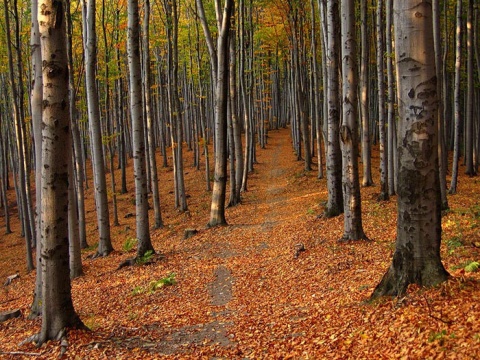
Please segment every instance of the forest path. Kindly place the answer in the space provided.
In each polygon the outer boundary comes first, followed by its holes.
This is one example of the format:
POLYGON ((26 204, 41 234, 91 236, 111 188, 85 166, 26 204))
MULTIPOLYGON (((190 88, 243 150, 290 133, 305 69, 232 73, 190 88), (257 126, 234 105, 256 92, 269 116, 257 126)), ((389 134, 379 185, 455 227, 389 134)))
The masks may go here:
MULTIPOLYGON (((243 195, 242 205, 236 207, 234 212, 241 215, 242 224, 237 222, 240 217, 226 218, 230 225, 226 228, 219 229, 223 242, 219 243, 213 242, 206 248, 211 256, 219 263, 213 268, 214 280, 206 286, 209 291, 210 303, 217 308, 212 314, 212 321, 209 326, 216 328, 214 337, 207 337, 208 341, 215 342, 219 345, 227 348, 235 345, 235 335, 230 331, 235 317, 246 315, 243 306, 237 306, 235 302, 236 298, 241 298, 242 292, 235 291, 236 283, 249 275, 244 272, 261 274, 259 281, 263 282, 267 276, 263 269, 266 263, 278 258, 278 255, 273 256, 271 251, 276 252, 275 244, 278 237, 282 235, 282 226, 290 217, 305 213, 300 209, 294 208, 300 214, 292 214, 292 208, 287 209, 287 205, 298 196, 295 188, 295 179, 301 177, 302 173, 295 173, 296 166, 291 166, 295 161, 288 129, 281 129, 269 133, 268 143, 265 149, 258 149, 258 163, 254 167, 254 171, 249 180, 249 191, 243 195), (240 265, 247 263, 252 264, 247 269, 240 265), (251 219, 245 224, 245 219, 251 219)), ((292 258, 294 253, 294 245, 292 245, 292 258)), ((207 253, 202 255, 208 257, 207 253)))

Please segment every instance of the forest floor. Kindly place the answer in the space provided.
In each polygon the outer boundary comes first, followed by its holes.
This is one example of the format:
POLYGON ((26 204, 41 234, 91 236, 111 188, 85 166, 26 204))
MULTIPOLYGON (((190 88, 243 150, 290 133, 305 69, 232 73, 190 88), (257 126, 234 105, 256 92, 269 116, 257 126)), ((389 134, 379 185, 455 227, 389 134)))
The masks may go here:
MULTIPOLYGON (((117 268, 122 261, 135 255, 135 248, 128 251, 127 241, 135 236, 134 207, 133 175, 129 173, 128 194, 118 195, 120 226, 112 227, 112 237, 115 251, 106 258, 89 259, 96 247, 84 250, 82 256, 85 275, 72 281, 72 292, 76 311, 91 331, 72 330, 68 334, 68 349, 63 358, 80 359, 156 359, 160 358, 197 359, 346 359, 431 359, 435 358, 474 359, 480 357, 480 273, 465 271, 465 266, 473 261, 480 261, 480 191, 479 178, 465 177, 461 168, 458 195, 449 196, 450 210, 443 215, 442 259, 452 278, 436 288, 424 290, 412 285, 403 298, 384 298, 371 303, 366 302, 390 264, 394 247, 396 215, 396 197, 378 203, 378 152, 374 151, 375 186, 362 189, 364 229, 371 242, 338 243, 343 233, 343 216, 327 220, 318 216, 323 210, 321 204, 327 200, 326 179, 317 179, 317 171, 305 172, 292 151, 289 129, 270 131, 266 149, 259 149, 255 167, 241 205, 227 209, 226 215, 229 226, 206 229, 209 216, 210 193, 205 190, 204 172, 191 168, 193 154, 187 151, 185 175, 189 212, 182 214, 173 209, 173 175, 171 168, 161 169, 160 182, 164 228, 151 231, 153 244, 158 254, 150 265, 117 268), (185 229, 197 229, 198 233, 188 239, 183 239, 185 229), (298 244, 303 244, 305 251, 297 252, 298 244)), ((23 316, 0 323, 0 359, 30 358, 45 359, 59 357, 61 346, 54 340, 38 348, 33 344, 18 344, 40 330, 41 320, 27 320, 33 293, 35 274, 25 272, 24 243, 15 220, 12 234, 0 236, 0 282, 17 271, 21 277, 0 289, 0 311, 20 309, 23 316)), ((97 236, 93 198, 90 187, 87 194, 88 242, 93 245, 97 236)))

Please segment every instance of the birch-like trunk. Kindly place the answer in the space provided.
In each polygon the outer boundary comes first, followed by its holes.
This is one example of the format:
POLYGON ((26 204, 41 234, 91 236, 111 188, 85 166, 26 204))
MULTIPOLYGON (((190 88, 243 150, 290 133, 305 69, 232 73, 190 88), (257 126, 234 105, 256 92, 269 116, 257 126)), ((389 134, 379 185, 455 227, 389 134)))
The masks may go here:
POLYGON ((343 213, 342 174, 342 158, 339 137, 340 112, 339 97, 339 81, 338 66, 339 46, 338 42, 339 26, 339 4, 338 0, 329 0, 327 4, 327 50, 327 65, 328 77, 327 96, 326 101, 328 102, 327 129, 327 151, 326 164, 328 195, 327 207, 325 213, 325 217, 333 217, 343 213))
POLYGON ((477 174, 474 164, 474 118, 473 114, 474 84, 474 78, 473 69, 474 65, 473 36, 473 0, 468 0, 467 18, 467 22, 466 26, 467 30, 467 37, 466 41, 467 51, 467 75, 466 114, 465 135, 466 139, 465 150, 465 157, 466 165, 465 174, 472 176, 477 174))
POLYGON ((362 152, 363 176, 362 185, 366 187, 373 185, 371 158, 370 125, 370 113, 368 97, 370 92, 369 67, 369 45, 367 29, 368 13, 367 1, 361 1, 361 54, 360 77, 360 95, 361 117, 362 134, 361 143, 362 152))
POLYGON ((388 167, 388 186, 389 196, 395 195, 396 191, 396 159, 397 155, 396 148, 396 132, 395 109, 394 104, 395 100, 394 81, 394 75, 392 58, 394 51, 393 47, 392 26, 393 28, 392 19, 392 12, 393 0, 386 0, 386 53, 387 75, 387 143, 388 151, 387 155, 388 167))
POLYGON ((441 226, 441 211, 438 166, 438 138, 437 115, 438 107, 437 84, 433 43, 432 6, 431 0, 407 0, 394 2, 394 18, 396 51, 395 56, 398 89, 399 127, 399 141, 398 205, 396 249, 390 267, 372 294, 372 298, 386 295, 399 296, 404 294, 409 284, 417 284, 421 286, 434 286, 446 280, 448 275, 440 260, 441 226))
POLYGON ((151 80, 150 57, 149 38, 150 40, 150 29, 149 25, 150 21, 150 1, 146 0, 144 4, 143 37, 144 44, 143 45, 143 64, 145 76, 144 81, 144 88, 145 110, 147 131, 149 154, 148 164, 149 164, 151 176, 151 186, 154 214, 154 227, 157 229, 163 227, 163 223, 160 204, 160 196, 158 182, 158 175, 155 152, 156 149, 155 142, 152 105, 151 96, 151 80))
POLYGON ((453 156, 452 173, 449 191, 450 194, 455 194, 457 190, 458 172, 460 153, 460 136, 462 121, 460 112, 462 107, 461 100, 461 73, 462 51, 462 29, 463 25, 462 14, 462 0, 457 0, 456 23, 456 35, 455 70, 454 93, 454 136, 453 145, 454 149, 453 156))
MULTIPOLYGON (((207 225, 209 227, 227 224, 225 217, 225 207, 227 176, 227 126, 228 86, 229 58, 228 44, 229 40, 231 15, 234 4, 234 0, 226 0, 222 11, 218 38, 217 41, 217 72, 215 91, 215 161, 214 180, 210 213, 210 219, 207 225)), ((217 19, 221 15, 217 13, 217 19)))
POLYGON ((341 5, 341 29, 342 89, 343 109, 342 125, 340 129, 340 136, 343 160, 342 169, 343 177, 344 215, 344 233, 341 240, 345 241, 354 240, 366 240, 367 238, 363 230, 361 210, 361 202, 358 166, 358 94, 357 53, 355 23, 355 13, 354 0, 342 0, 341 5))
POLYGON ((379 138, 380 160, 380 191, 379 200, 389 200, 388 181, 388 152, 386 132, 385 105, 385 96, 384 57, 385 53, 384 30, 384 0, 378 0, 376 13, 377 45, 376 51, 377 65, 377 76, 378 98, 378 116, 379 138))
POLYGON ((65 14, 63 2, 48 0, 40 0, 38 6, 38 14, 40 29, 43 66, 43 111, 42 134, 42 192, 41 196, 42 208, 41 218, 42 260, 42 275, 43 279, 42 292, 42 325, 36 341, 39 346, 49 340, 57 339, 67 327, 84 327, 73 307, 68 257, 69 257, 68 220, 67 212, 68 202, 69 166, 71 161, 70 122, 68 93, 68 76, 66 42, 65 14))
POLYGON ((138 0, 128 0, 128 21, 127 48, 130 86, 129 91, 130 109, 132 125, 132 138, 134 166, 136 218, 137 256, 141 257, 148 251, 154 251, 151 241, 150 236, 148 210, 148 200, 146 171, 145 148, 143 106, 143 99, 140 52, 140 38, 138 0))
POLYGON ((42 105, 43 95, 42 62, 40 42, 40 36, 38 20, 38 0, 32 0, 31 9, 32 22, 30 39, 32 70, 32 77, 33 81, 30 100, 32 116, 32 124, 35 147, 35 177, 36 191, 35 189, 36 203, 35 214, 36 218, 35 222, 36 230, 36 268, 37 266, 34 297, 30 310, 29 318, 34 318, 41 314, 42 284, 41 257, 40 217, 41 209, 41 180, 42 158, 42 132, 41 128, 42 124, 42 114, 43 110, 42 105))
POLYGON ((96 7, 95 0, 84 0, 86 3, 86 23, 84 27, 86 34, 84 34, 85 70, 86 87, 89 127, 91 144, 94 182, 94 189, 99 237, 99 241, 96 256, 107 256, 113 249, 110 236, 110 225, 104 157, 100 119, 100 114, 98 94, 96 74, 97 52, 96 22, 95 18, 96 14, 96 7))
POLYGON ((440 15, 439 0, 432 0, 433 28, 436 70, 437 82, 437 93, 439 100, 438 118, 439 136, 438 150, 439 156, 439 170, 442 210, 445 210, 449 208, 448 204, 446 180, 448 161, 445 137, 445 104, 444 85, 443 66, 444 68, 440 23, 440 15))

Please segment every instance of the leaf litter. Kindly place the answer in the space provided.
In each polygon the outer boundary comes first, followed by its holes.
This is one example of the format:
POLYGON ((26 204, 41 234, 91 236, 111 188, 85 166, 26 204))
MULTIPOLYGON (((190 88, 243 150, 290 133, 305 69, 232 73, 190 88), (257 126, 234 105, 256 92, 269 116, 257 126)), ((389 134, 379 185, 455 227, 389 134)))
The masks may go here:
MULTIPOLYGON (((173 209, 172 168, 159 168, 164 229, 151 230, 154 247, 162 256, 150 265, 127 267, 116 271, 119 264, 132 255, 122 249, 125 243, 135 237, 135 219, 126 215, 133 211, 133 175, 129 173, 128 194, 118 194, 120 226, 112 227, 112 240, 116 251, 106 258, 88 259, 95 249, 84 250, 82 256, 85 275, 72 281, 72 291, 75 308, 84 322, 92 331, 69 331, 68 348, 62 358, 135 359, 182 358, 268 359, 475 358, 480 355, 480 282, 478 271, 467 272, 480 260, 478 243, 480 225, 479 180, 460 174, 458 194, 449 197, 450 210, 444 214, 442 256, 445 266, 453 276, 449 281, 433 289, 422 289, 412 285, 404 298, 384 298, 370 304, 366 301, 390 264, 394 249, 396 217, 396 198, 386 202, 377 202, 378 186, 362 188, 363 225, 370 242, 338 243, 343 233, 343 217, 321 219, 322 205, 327 199, 326 179, 317 179, 316 171, 305 172, 292 152, 288 129, 270 131, 266 149, 259 149, 254 172, 249 176, 249 190, 243 194, 242 205, 226 209, 229 226, 207 229, 210 197, 200 172, 190 168, 193 156, 186 151, 185 175, 189 212, 182 214, 173 209), (175 273, 174 283, 148 291, 150 284, 158 284, 175 273), (187 239, 183 239, 184 229, 195 229, 199 232, 187 239)), ((18 345, 41 328, 41 319, 27 319, 33 294, 35 273, 24 272, 24 248, 17 219, 11 224, 15 234, 1 236, 0 281, 17 272, 21 277, 0 290, 0 312, 18 308, 24 316, 0 323, 0 357, 49 359, 60 356, 61 346, 52 340, 38 349, 32 344, 18 345)), ((93 195, 90 188, 86 194, 88 242, 94 244, 96 232, 93 195)), ((378 149, 374 149, 373 167, 378 169, 378 149)))

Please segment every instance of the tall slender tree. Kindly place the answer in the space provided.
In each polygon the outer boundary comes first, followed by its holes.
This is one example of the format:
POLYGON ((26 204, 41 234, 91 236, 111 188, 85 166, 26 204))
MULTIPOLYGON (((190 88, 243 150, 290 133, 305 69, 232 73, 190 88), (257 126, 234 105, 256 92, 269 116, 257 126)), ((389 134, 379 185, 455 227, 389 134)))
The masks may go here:
POLYGON ((439 129, 439 144, 438 148, 439 156, 439 165, 440 187, 441 194, 442 210, 445 210, 449 208, 447 194, 446 176, 447 172, 448 160, 445 137, 445 106, 444 81, 443 66, 444 68, 441 35, 441 30, 439 0, 432 0, 433 25, 434 41, 437 84, 437 92, 439 99, 439 106, 438 115, 439 119, 438 123, 439 129))
POLYGON ((385 24, 384 23, 384 0, 378 0, 377 4, 376 17, 377 43, 376 53, 377 63, 377 78, 378 100, 378 117, 379 137, 380 159, 380 191, 379 200, 389 200, 388 181, 388 150, 386 132, 385 105, 385 91, 384 60, 385 52, 384 29, 385 24))
POLYGON ((229 41, 232 11, 234 7, 234 0, 226 0, 223 5, 223 8, 220 0, 215 1, 216 18, 218 30, 217 47, 215 48, 212 35, 206 19, 204 7, 202 0, 196 0, 197 8, 204 32, 209 52, 212 71, 212 76, 215 92, 215 119, 214 123, 215 129, 215 160, 214 181, 209 222, 206 226, 210 227, 227 224, 225 216, 225 207, 227 176, 227 128, 228 100, 229 88, 228 84, 229 60, 229 41))
POLYGON ((470 176, 473 176, 477 174, 474 164, 474 116, 473 112, 474 88, 474 72, 473 74, 474 62, 473 35, 473 0, 468 0, 467 15, 467 22, 466 26, 467 30, 467 37, 466 41, 467 51, 467 73, 466 114, 465 135, 466 139, 465 150, 465 158, 466 166, 465 173, 470 176))
POLYGON ((327 4, 327 10, 326 14, 327 20, 327 46, 326 50, 327 56, 327 69, 328 75, 327 95, 326 100, 328 103, 327 128, 327 149, 326 164, 328 195, 327 207, 325 213, 325 217, 333 217, 338 215, 343 212, 342 172, 342 157, 340 147, 339 135, 340 117, 339 92, 339 79, 338 68, 339 46, 338 42, 339 28, 339 4, 338 0, 329 0, 327 4))
POLYGON ((130 91, 130 109, 132 121, 132 129, 133 137, 132 141, 134 158, 135 195, 136 217, 136 234, 138 242, 137 251, 137 256, 141 257, 148 251, 154 251, 150 236, 148 210, 148 196, 147 189, 145 149, 143 106, 143 100, 140 51, 140 25, 139 17, 138 0, 128 0, 128 30, 127 43, 130 91))
POLYGON ((96 256, 107 256, 113 249, 110 234, 110 229, 109 208, 108 204, 104 157, 100 119, 100 114, 96 74, 97 54, 96 19, 96 0, 83 0, 86 2, 83 8, 86 13, 85 19, 86 23, 84 27, 86 34, 84 34, 85 70, 87 101, 92 158, 94 179, 94 187, 96 208, 99 236, 99 241, 96 256))
POLYGON ((360 96, 362 137, 361 141, 362 147, 363 177, 362 184, 364 186, 369 186, 373 185, 371 161, 370 121, 370 112, 368 98, 370 89, 369 72, 369 50, 368 23, 368 6, 367 1, 361 1, 361 54, 360 77, 360 96))
POLYGON ((460 137, 462 117, 460 113, 462 104, 461 103, 461 73, 462 51, 462 34, 463 20, 462 16, 463 0, 457 0, 456 21, 456 35, 455 42, 456 46, 455 55, 455 70, 454 93, 454 138, 453 142, 454 150, 453 154, 452 173, 449 191, 450 194, 454 194, 457 192, 458 172, 460 153, 460 137))
POLYGON ((153 201, 154 215, 154 226, 156 229, 163 227, 163 222, 161 213, 159 187, 158 184, 158 175, 155 152, 156 148, 155 143, 155 136, 154 131, 151 88, 150 49, 150 0, 145 0, 144 5, 143 34, 144 43, 143 44, 143 67, 144 79, 143 83, 144 87, 144 93, 145 109, 148 145, 149 150, 148 152, 149 156, 148 163, 150 169, 151 179, 151 189, 153 201))
POLYGON ((342 125, 340 128, 340 134, 343 162, 342 168, 343 176, 344 214, 344 233, 341 240, 363 240, 367 239, 363 229, 361 210, 361 202, 358 166, 358 97, 357 88, 358 84, 357 63, 357 53, 355 23, 355 11, 354 0, 341 0, 341 39, 342 46, 341 50, 342 68, 342 88, 343 110, 342 125))

